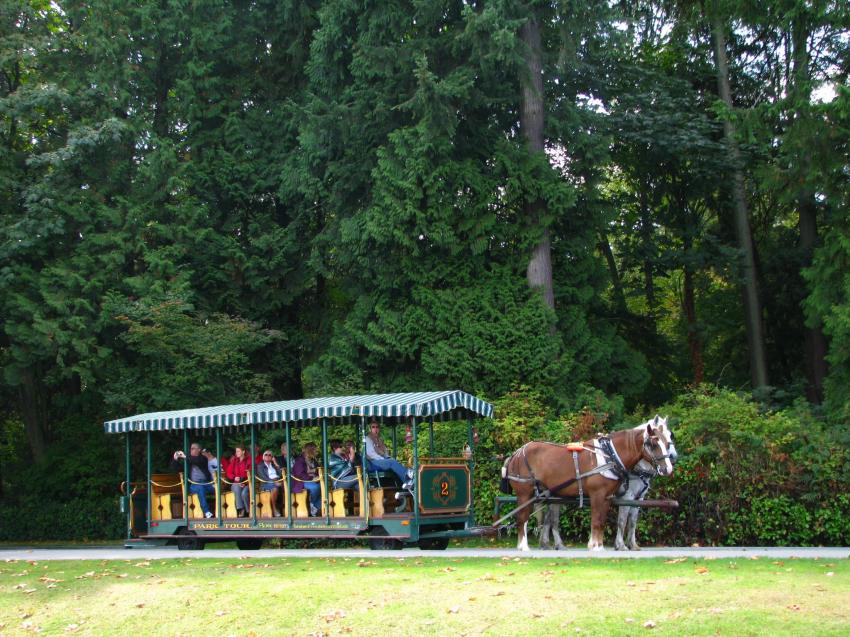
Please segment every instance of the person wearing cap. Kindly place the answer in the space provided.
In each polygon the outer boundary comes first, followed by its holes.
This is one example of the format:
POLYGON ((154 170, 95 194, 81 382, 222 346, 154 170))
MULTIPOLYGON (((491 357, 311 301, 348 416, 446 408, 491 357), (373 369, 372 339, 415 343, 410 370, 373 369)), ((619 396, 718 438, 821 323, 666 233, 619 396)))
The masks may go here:
POLYGON ((277 505, 280 481, 283 475, 283 471, 275 459, 271 449, 266 449, 261 456, 261 461, 256 467, 257 475, 260 479, 260 491, 271 491, 271 498, 273 513, 275 517, 280 516, 280 511, 277 505))
POLYGON ((366 451, 366 456, 370 470, 387 471, 391 471, 396 474, 402 484, 403 488, 408 489, 412 488, 412 477, 408 469, 395 459, 390 456, 386 445, 380 437, 380 424, 374 419, 370 422, 369 431, 365 441, 366 451))

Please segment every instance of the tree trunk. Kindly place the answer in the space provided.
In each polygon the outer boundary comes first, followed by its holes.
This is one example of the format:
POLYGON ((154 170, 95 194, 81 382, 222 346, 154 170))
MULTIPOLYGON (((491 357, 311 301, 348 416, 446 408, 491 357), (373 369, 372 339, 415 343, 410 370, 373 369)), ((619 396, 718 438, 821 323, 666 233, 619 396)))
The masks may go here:
POLYGON ((34 462, 40 462, 45 458, 46 452, 48 418, 47 413, 47 403, 45 390, 33 371, 26 371, 19 389, 19 408, 24 423, 25 431, 34 462))
MULTIPOLYGON (((768 386, 768 378, 762 322, 762 313, 750 226, 745 191, 741 157, 735 136, 735 126, 727 117, 724 121, 724 136, 733 168, 732 193, 737 241, 742 255, 742 272, 744 283, 743 290, 750 363, 751 381, 754 389, 768 386)), ((715 6, 712 15, 712 34, 716 63, 718 90, 721 98, 730 112, 733 107, 729 78, 724 25, 715 6)))
POLYGON ((684 270, 683 309, 685 314, 687 326, 687 337, 693 373, 693 382, 696 387, 704 381, 704 364, 701 339, 699 334, 695 306, 695 293, 693 281, 693 273, 690 267, 685 266, 684 270))
POLYGON ((606 260, 611 278, 614 295, 615 306, 619 312, 625 314, 627 310, 627 306, 621 278, 619 274, 615 258, 608 239, 607 235, 603 234, 601 237, 598 245, 606 260))
MULTIPOLYGON (((531 14, 520 30, 520 38, 525 46, 524 57, 526 64, 526 75, 522 84, 521 119, 521 129, 530 154, 544 153, 544 103, 542 70, 541 31, 539 16, 532 10, 531 14)), ((540 289, 545 303, 550 308, 554 309, 550 234, 548 228, 543 225, 542 214, 544 203, 538 200, 528 203, 525 209, 526 217, 531 226, 539 228, 540 238, 533 250, 527 269, 527 282, 532 289, 540 289)))
POLYGON ((657 302, 654 290, 653 260, 655 255, 651 259, 648 250, 653 249, 653 236, 654 232, 647 195, 650 186, 648 183, 642 185, 639 195, 640 201, 640 232, 644 249, 642 264, 642 269, 644 284, 644 293, 647 304, 647 315, 650 319, 654 330, 656 322, 656 310, 657 302))
MULTIPOLYGON (((806 17, 802 12, 796 12, 791 21, 793 54, 793 76, 791 80, 791 91, 793 115, 792 127, 801 127, 805 130, 813 130, 813 126, 805 121, 810 118, 811 81, 809 66, 808 37, 809 29, 806 17)), ((812 170, 810 155, 803 149, 797 149, 796 162, 800 174, 796 182, 802 184, 796 196, 799 219, 798 228, 800 237, 801 267, 811 267, 814 251, 819 242, 817 223, 817 208, 814 189, 810 186, 812 170)), ((807 381, 806 394, 809 401, 818 404, 823 401, 823 383, 827 373, 827 342, 820 323, 811 327, 804 324, 804 365, 807 381)))

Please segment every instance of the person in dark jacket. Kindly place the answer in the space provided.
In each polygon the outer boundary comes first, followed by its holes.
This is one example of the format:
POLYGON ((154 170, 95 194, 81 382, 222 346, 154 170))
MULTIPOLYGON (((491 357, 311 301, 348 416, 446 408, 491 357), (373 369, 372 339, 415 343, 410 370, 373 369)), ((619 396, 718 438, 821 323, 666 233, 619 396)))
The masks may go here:
POLYGON ((206 495, 214 492, 213 479, 208 464, 208 459, 201 453, 202 449, 199 443, 191 443, 189 456, 180 450, 174 452, 171 466, 172 470, 180 472, 184 470, 183 459, 188 462, 188 494, 197 494, 204 517, 211 518, 212 514, 207 503, 206 495))

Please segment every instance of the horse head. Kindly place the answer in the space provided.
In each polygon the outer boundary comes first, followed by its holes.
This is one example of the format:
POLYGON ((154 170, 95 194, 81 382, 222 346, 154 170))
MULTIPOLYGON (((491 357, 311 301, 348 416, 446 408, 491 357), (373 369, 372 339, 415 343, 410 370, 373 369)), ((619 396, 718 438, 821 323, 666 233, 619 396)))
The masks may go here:
POLYGON ((668 428, 667 419, 657 415, 654 419, 645 423, 645 428, 643 434, 644 439, 642 453, 643 459, 650 463, 658 475, 667 476, 671 475, 673 471, 673 465, 677 458, 672 431, 668 428))
POLYGON ((668 423, 668 417, 663 417, 656 415, 652 423, 656 430, 659 437, 665 444, 672 464, 675 465, 678 459, 678 453, 675 444, 675 437, 673 432, 668 423))

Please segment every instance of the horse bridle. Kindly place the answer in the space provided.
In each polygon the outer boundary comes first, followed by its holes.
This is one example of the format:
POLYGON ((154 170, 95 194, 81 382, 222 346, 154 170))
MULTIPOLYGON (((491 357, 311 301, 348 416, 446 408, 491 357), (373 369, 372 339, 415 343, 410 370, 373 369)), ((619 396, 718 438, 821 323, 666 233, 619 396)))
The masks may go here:
POLYGON ((669 451, 660 455, 655 455, 653 451, 653 445, 652 441, 654 438, 657 442, 659 439, 658 435, 652 436, 648 436, 645 434, 643 445, 644 450, 646 453, 648 461, 653 465, 656 475, 662 475, 660 469, 660 463, 665 460, 673 458, 673 454, 669 451))

